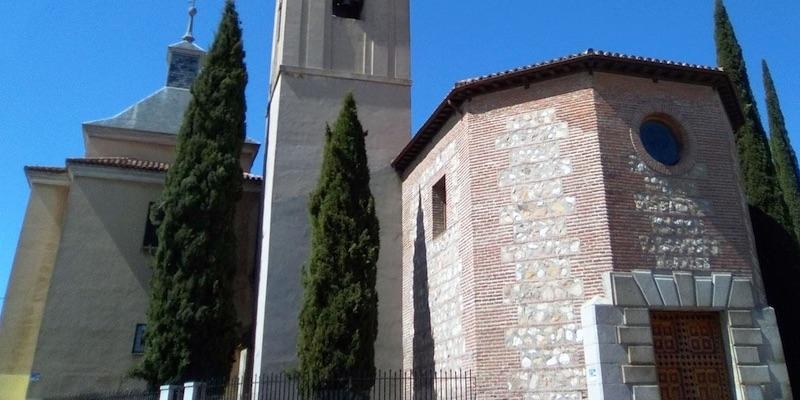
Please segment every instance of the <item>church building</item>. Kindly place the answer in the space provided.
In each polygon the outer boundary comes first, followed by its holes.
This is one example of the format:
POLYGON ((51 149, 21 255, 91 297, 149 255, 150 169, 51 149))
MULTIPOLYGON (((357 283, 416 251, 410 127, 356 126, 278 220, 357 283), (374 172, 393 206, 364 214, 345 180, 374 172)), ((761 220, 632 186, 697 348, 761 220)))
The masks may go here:
POLYGON ((743 119, 727 74, 719 69, 591 50, 564 58, 459 82, 392 164, 403 179, 403 335, 405 367, 468 368, 478 375, 478 397, 537 399, 791 399, 786 367, 773 309, 766 307, 746 205, 739 178, 733 132, 743 119))
MULTIPOLYGON (((594 50, 458 82, 413 137, 410 132, 409 0, 276 0, 264 178, 249 174, 259 145, 248 139, 241 157, 246 183, 236 220, 239 243, 236 290, 243 347, 232 370, 244 376, 284 371, 296 366, 297 322, 302 296, 301 271, 309 253, 308 198, 319 176, 325 124, 334 120, 345 95, 353 92, 366 136, 372 189, 381 231, 378 267, 379 333, 375 348, 376 366, 381 369, 473 371, 476 399, 561 400, 792 399, 775 313, 767 304, 738 168, 733 132, 744 120, 732 84, 722 69, 594 50)), ((63 394, 141 387, 126 372, 136 363, 147 305, 152 226, 146 221, 150 203, 158 201, 166 170, 174 159, 175 136, 191 95, 187 89, 199 70, 204 52, 194 44, 191 33, 168 49, 169 71, 166 86, 113 118, 83 124, 86 155, 66 160, 65 167, 26 167, 31 193, 0 325, 0 399, 40 399, 63 394)))
MULTIPOLYGON (((189 88, 200 68, 205 51, 196 45, 190 30, 182 41, 167 47, 168 69, 164 87, 111 118, 84 123, 82 127, 85 151, 84 157, 67 159, 65 166, 53 167, 27 166, 25 171, 31 191, 15 257, 0 326, 0 400, 38 399, 91 392, 142 389, 145 383, 129 376, 130 369, 141 360, 149 294, 150 267, 156 244, 155 227, 149 221, 150 205, 159 201, 167 170, 175 158, 176 135, 191 97, 189 88)), ((257 237, 262 180, 249 173, 259 147, 258 142, 246 140, 240 160, 245 176, 242 198, 237 208, 236 233, 239 240, 235 298, 244 343, 249 343, 253 328, 254 278, 256 265, 257 237)))

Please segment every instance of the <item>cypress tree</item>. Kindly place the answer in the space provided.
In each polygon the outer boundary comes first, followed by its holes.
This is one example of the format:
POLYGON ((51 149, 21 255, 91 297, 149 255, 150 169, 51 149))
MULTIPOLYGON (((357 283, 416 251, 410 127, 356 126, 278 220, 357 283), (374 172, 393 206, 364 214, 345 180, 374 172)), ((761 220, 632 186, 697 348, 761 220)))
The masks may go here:
POLYGON ((794 288, 800 276, 798 265, 800 250, 795 239, 794 231, 777 178, 767 138, 758 113, 750 85, 741 47, 738 43, 726 10, 721 0, 716 0, 715 15, 715 36, 718 63, 728 74, 735 88, 745 121, 734 133, 745 192, 747 198, 761 275, 769 304, 775 309, 792 387, 800 386, 800 346, 795 339, 800 333, 800 319, 795 311, 794 288))
POLYGON ((239 162, 245 129, 245 104, 244 91, 247 79, 239 19, 232 0, 227 0, 216 35, 202 70, 191 87, 192 99, 187 109, 177 139, 176 159, 167 174, 165 187, 155 217, 159 242, 154 261, 144 357, 133 374, 147 380, 151 386, 195 380, 202 381, 228 376, 238 338, 236 314, 232 298, 232 280, 237 262, 234 223, 235 208, 242 191, 243 175, 239 162))
POLYGON ((356 104, 352 94, 348 94, 332 130, 326 126, 322 165, 318 183, 310 198, 311 249, 308 263, 303 272, 304 297, 299 320, 298 354, 302 381, 306 389, 315 391, 346 390, 357 393, 368 390, 375 375, 374 358, 374 344, 377 334, 377 319, 376 264, 379 252, 379 226, 369 185, 370 177, 365 146, 365 134, 357 116, 356 104))
POLYGON ((777 180, 781 188, 790 219, 794 228, 794 236, 800 241, 800 188, 798 182, 798 166, 796 156, 789 139, 774 83, 766 61, 762 59, 763 81, 764 85, 770 133, 770 144, 773 160, 777 174, 777 180))
POLYGON ((795 230, 788 229, 767 215, 751 208, 751 215, 764 282, 769 302, 777 311, 779 328, 783 339, 783 347, 792 387, 800 387, 800 346, 795 339, 800 333, 800 315, 796 311, 796 284, 800 279, 800 248, 798 244, 800 221, 800 193, 798 193, 798 169, 795 154, 791 147, 772 78, 766 62, 762 61, 764 83, 771 136, 770 141, 773 159, 778 174, 777 180, 781 187, 790 218, 795 230))
POLYGON ((744 115, 745 123, 735 131, 735 137, 745 193, 749 204, 759 208, 793 233, 791 226, 777 181, 766 134, 761 121, 751 89, 741 47, 737 40, 727 12, 721 0, 716 0, 715 13, 715 38, 718 64, 727 72, 735 88, 744 115))

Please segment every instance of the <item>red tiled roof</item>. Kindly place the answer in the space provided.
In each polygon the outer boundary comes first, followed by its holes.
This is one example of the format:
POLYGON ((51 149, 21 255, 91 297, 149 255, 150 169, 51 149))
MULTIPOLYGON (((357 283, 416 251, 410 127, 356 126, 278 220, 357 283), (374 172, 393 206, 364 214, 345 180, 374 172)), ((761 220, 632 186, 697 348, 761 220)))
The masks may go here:
POLYGON ((73 164, 92 165, 112 167, 159 172, 166 172, 170 164, 161 162, 140 160, 126 157, 101 157, 99 158, 68 158, 66 161, 67 165, 73 164))
POLYGON ((722 71, 722 68, 696 64, 692 64, 675 61, 617 53, 591 49, 587 49, 586 51, 565 56, 508 70, 463 80, 456 82, 455 87, 459 87, 480 81, 503 76, 558 63, 565 62, 590 55, 599 56, 604 56, 621 60, 639 61, 656 64, 661 64, 669 66, 675 66, 712 71, 722 71))
POLYGON ((458 81, 453 88, 408 144, 391 164, 401 175, 406 169, 426 147, 463 102, 480 95, 531 84, 583 71, 593 71, 613 73, 659 80, 674 81, 714 87, 718 91, 732 126, 737 127, 743 123, 743 115, 733 87, 726 73, 719 68, 589 49, 583 52, 539 63, 469 79, 458 81))
MULTIPOLYGON (((166 172, 169 168, 170 164, 161 162, 141 160, 125 157, 99 157, 97 158, 69 158, 65 161, 67 165, 73 164, 109 167, 156 172, 166 172)), ((66 168, 34 166, 25 166, 26 170, 49 172, 66 172, 66 168)), ((245 181, 260 182, 262 177, 244 172, 244 177, 245 181)))

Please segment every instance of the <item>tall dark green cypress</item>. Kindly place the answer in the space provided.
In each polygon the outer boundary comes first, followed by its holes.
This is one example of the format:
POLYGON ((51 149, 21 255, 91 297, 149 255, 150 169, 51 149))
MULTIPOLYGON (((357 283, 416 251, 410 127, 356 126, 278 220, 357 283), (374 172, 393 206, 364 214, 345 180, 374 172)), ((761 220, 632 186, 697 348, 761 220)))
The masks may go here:
POLYGON ((727 72, 735 88, 745 119, 744 124, 736 130, 735 137, 745 193, 749 204, 759 209, 793 232, 780 189, 776 179, 775 169, 773 165, 768 142, 753 96, 741 47, 738 42, 728 15, 722 0, 716 0, 715 13, 715 38, 718 64, 727 72))
POLYGON ((794 295, 800 276, 798 265, 800 253, 784 199, 777 180, 769 145, 756 106, 749 82, 741 48, 737 41, 726 10, 721 0, 716 0, 715 19, 715 35, 718 63, 728 74, 736 90, 745 120, 735 133, 735 137, 743 183, 747 197, 760 270, 768 303, 775 309, 790 379, 794 388, 800 387, 800 344, 796 340, 800 332, 800 317, 796 311, 796 302, 794 295))
POLYGON ((800 188, 797 158, 791 145, 775 87, 766 60, 762 60, 763 80, 764 85, 770 132, 770 145, 774 164, 776 169, 778 182, 782 191, 790 219, 794 228, 794 235, 800 242, 800 188))
POLYGON ((143 361, 133 374, 147 380, 152 385, 227 377, 238 338, 236 313, 232 297, 232 279, 237 263, 234 224, 235 209, 242 192, 243 175, 239 162, 245 131, 245 89, 247 77, 239 18, 232 0, 228 0, 213 43, 200 73, 191 87, 192 97, 178 135, 176 160, 167 173, 166 182, 156 215, 159 242, 154 264, 143 361))
POLYGON ((310 199, 311 250, 309 260, 303 272, 304 297, 299 322, 298 352, 301 376, 306 387, 313 390, 346 390, 361 392, 369 388, 371 379, 348 381, 350 377, 374 378, 374 344, 377 334, 377 319, 376 264, 379 253, 379 226, 369 185, 370 177, 365 146, 365 133, 358 119, 356 104, 352 94, 348 94, 333 128, 326 127, 321 173, 316 187, 310 199))

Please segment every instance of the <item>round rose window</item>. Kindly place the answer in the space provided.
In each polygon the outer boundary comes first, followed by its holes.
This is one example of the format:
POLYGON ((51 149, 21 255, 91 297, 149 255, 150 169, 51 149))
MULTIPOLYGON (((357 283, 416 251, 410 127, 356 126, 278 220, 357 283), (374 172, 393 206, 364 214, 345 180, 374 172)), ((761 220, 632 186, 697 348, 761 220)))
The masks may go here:
POLYGON ((674 166, 681 160, 681 143, 678 136, 669 125, 657 120, 646 120, 640 127, 639 133, 642 144, 647 152, 652 158, 661 163, 668 166, 674 166))

